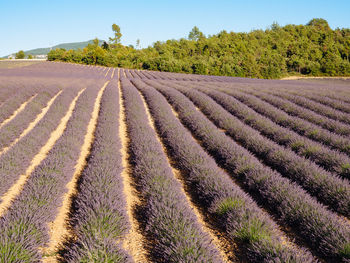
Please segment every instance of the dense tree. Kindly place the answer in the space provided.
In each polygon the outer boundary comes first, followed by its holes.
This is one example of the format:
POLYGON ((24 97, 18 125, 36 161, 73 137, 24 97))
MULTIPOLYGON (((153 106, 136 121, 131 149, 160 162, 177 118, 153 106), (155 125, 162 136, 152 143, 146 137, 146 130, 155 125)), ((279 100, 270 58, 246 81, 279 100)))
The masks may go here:
POLYGON ((24 59, 25 58, 25 54, 23 50, 21 50, 15 54, 15 58, 18 59, 24 59))
POLYGON ((125 46, 120 44, 120 27, 114 24, 112 28, 115 33, 115 38, 110 38, 111 44, 103 44, 101 49, 98 45, 90 45, 82 50, 73 51, 53 50, 49 53, 48 59, 91 64, 99 64, 107 66, 112 66, 187 73, 220 75, 261 78, 278 78, 289 75, 339 76, 350 76, 350 29, 331 29, 325 19, 315 18, 305 25, 292 25, 280 26, 275 22, 266 30, 255 30, 248 33, 240 33, 221 31, 216 35, 205 37, 203 33, 199 31, 198 27, 194 27, 188 35, 188 39, 182 38, 178 40, 157 41, 151 46, 140 50, 137 41, 136 45, 137 49, 132 46, 125 46))
POLYGON ((109 50, 109 44, 105 41, 104 41, 101 47, 106 50, 109 50))
POLYGON ((317 27, 321 29, 330 29, 328 22, 324 19, 320 18, 315 18, 311 20, 306 24, 309 26, 313 26, 317 27))

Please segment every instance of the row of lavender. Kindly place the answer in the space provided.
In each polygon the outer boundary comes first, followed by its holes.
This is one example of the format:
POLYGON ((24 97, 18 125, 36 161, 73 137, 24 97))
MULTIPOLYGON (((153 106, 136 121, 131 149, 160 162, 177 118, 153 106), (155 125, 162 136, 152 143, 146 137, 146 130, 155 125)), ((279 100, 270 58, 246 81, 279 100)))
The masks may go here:
POLYGON ((132 171, 132 177, 141 198, 141 207, 137 208, 135 212, 137 214, 141 212, 144 222, 144 230, 148 240, 146 247, 149 247, 150 257, 157 262, 221 262, 218 252, 210 242, 208 235, 204 233, 198 223, 196 218, 181 191, 181 187, 180 183, 176 181, 160 144, 157 140, 156 135, 150 124, 141 98, 137 91, 127 79, 122 78, 121 82, 123 95, 126 119, 128 130, 130 158, 130 162, 132 171))
MULTIPOLYGON (((244 105, 237 100, 232 99, 226 102, 226 110, 228 103, 234 103, 233 108, 231 105, 231 114, 237 102, 239 105, 234 109, 235 113, 241 120, 243 117, 245 122, 261 132, 268 137, 281 145, 287 146, 300 155, 311 159, 319 165, 323 166, 328 171, 336 173, 345 178, 349 178, 350 163, 347 155, 338 153, 337 150, 341 150, 346 154, 349 150, 349 140, 345 137, 336 135, 302 119, 293 117, 254 97, 230 88, 223 89, 219 84, 218 88, 231 95, 236 97, 256 110, 264 115, 266 111, 270 120, 264 116, 262 116, 244 105), (304 135, 314 140, 318 140, 321 144, 307 139, 299 135, 304 135), (250 110, 250 116, 245 118, 242 110, 246 113, 250 110), (287 127, 283 128, 271 121, 274 121, 283 126, 287 123, 287 127), (332 150, 322 145, 327 144, 335 149, 332 150), (298 134, 285 128, 293 128, 298 134), (255 114, 254 118, 251 114, 255 114), (287 137, 286 133, 289 133, 287 137)), ((137 78, 149 79, 148 72, 135 72, 140 76, 137 78)), ((203 86, 203 82, 196 84, 189 82, 182 82, 185 85, 203 86)), ((275 103, 277 99, 273 97, 269 99, 275 103)), ((286 105, 286 102, 281 101, 280 105, 286 105)), ((246 86, 245 92, 251 91, 246 86)), ((208 86, 215 88, 216 84, 208 86)), ((292 108, 288 104, 287 109, 292 108)), ((323 120, 322 115, 318 119, 323 120)), ((254 93, 258 92, 255 88, 254 93)), ((223 93, 218 96, 223 96, 223 93)))
MULTIPOLYGON (((106 74, 91 68, 91 74, 81 71, 82 75, 77 75, 75 65, 69 70, 72 75, 65 78, 67 72, 63 72, 55 65, 41 65, 38 69, 26 68, 21 71, 10 71, 14 75, 4 79, 0 88, 0 92, 8 97, 4 98, 0 106, 2 123, 10 117, 16 116, 0 128, 0 170, 1 176, 0 187, 2 196, 0 226, 0 262, 38 262, 41 257, 52 256, 45 253, 50 235, 49 223, 54 220, 62 203, 62 198, 67 190, 65 186, 72 178, 79 155, 99 87, 105 82, 104 78, 106 74), (43 161, 37 165, 32 172, 31 169, 45 147, 51 147, 48 143, 54 136, 63 132, 43 161), (18 187, 19 190, 11 201, 10 207, 4 206, 5 200, 13 197, 13 187, 18 187), (13 142, 17 142, 1 155, 1 150, 9 146, 13 142), (11 96, 11 92, 17 92, 19 96, 11 96), (19 183, 24 179, 26 184, 19 183), (31 72, 36 73, 32 77, 31 72)), ((87 196, 95 191, 99 178, 101 187, 121 186, 121 181, 114 175, 120 173, 121 167, 116 166, 121 157, 114 153, 119 144, 116 124, 118 120, 113 118, 117 116, 115 110, 118 109, 116 83, 111 87, 107 88, 100 114, 101 121, 96 132, 97 139, 92 152, 101 154, 92 157, 85 172, 82 191, 74 204, 81 209, 75 214, 81 228, 74 225, 75 217, 70 220, 80 234, 75 237, 75 242, 65 244, 71 253, 65 254, 65 260, 69 259, 68 255, 84 255, 79 259, 90 261, 97 257, 123 263, 129 256, 115 245, 115 238, 128 228, 127 221, 120 218, 125 215, 122 193, 113 194, 113 189, 109 188, 110 194, 103 190, 97 192, 96 206, 89 210, 85 209, 91 206, 91 199, 85 208, 82 204, 87 196), (116 140, 114 146, 110 139, 103 134, 105 129, 111 129, 111 137, 116 140), (104 193, 108 195, 104 205, 100 195, 104 193), (105 232, 101 233, 101 221, 104 225, 105 232), (108 155, 102 155, 101 149, 108 151, 108 155), (112 180, 106 186, 107 175, 112 180), (98 172, 106 178, 95 177, 98 172), (105 166, 100 165, 103 158, 105 166), (113 174, 105 173, 111 169, 113 174), (114 231, 109 227, 114 225, 114 231), (89 179, 91 184, 88 189, 89 179)), ((109 72, 108 78, 113 76, 109 72)), ((75 258, 70 262, 76 262, 75 258)))
MULTIPOLYGON (((320 144, 315 145, 315 141, 307 140, 306 143, 310 144, 307 146, 320 146, 322 151, 323 150, 327 152, 325 153, 331 153, 332 157, 335 156, 336 160, 336 161, 331 162, 332 167, 333 167, 339 171, 340 171, 344 172, 343 176, 347 176, 346 167, 348 166, 346 166, 348 159, 347 155, 340 154, 335 151, 328 149, 320 144), (339 161, 339 163, 336 162, 339 161)), ((349 237, 345 237, 349 234, 346 234, 344 237, 341 233, 340 237, 343 236, 342 240, 343 245, 338 248, 342 248, 339 251, 341 255, 344 251, 346 252, 347 241, 349 240, 349 237), (344 246, 343 247, 343 248, 340 247, 344 246)), ((139 77, 132 77, 135 79, 152 79, 147 76, 148 73, 144 72, 141 72, 139 77)), ((325 156, 328 154, 323 154, 323 162, 326 166, 327 157, 325 156)), ((336 223, 340 222, 340 225, 343 225, 344 222, 341 222, 343 220, 339 219, 335 219, 336 223)), ((304 138, 300 136, 298 137, 294 137, 299 135, 295 134, 297 133, 293 133, 294 138, 300 139, 304 138)), ((174 81, 170 82, 168 80, 168 87, 169 85, 173 85, 174 81)), ((343 189, 345 189, 340 187, 340 183, 339 185, 338 183, 338 190, 343 189)), ((323 176, 325 180, 329 180, 327 176, 323 176)), ((188 85, 199 85, 192 83, 188 83, 188 85)), ((259 117, 263 117, 261 116, 254 115, 256 116, 252 116, 256 118, 259 117)), ((279 127, 273 126, 276 128, 283 128, 279 126, 277 126, 279 127)), ((337 178, 331 175, 329 175, 335 179, 337 179, 337 178)), ((345 225, 345 230, 349 227, 345 225)), ((280 132, 280 136, 281 134, 281 130, 276 129, 280 132)), ((226 106, 229 105, 227 101, 226 102, 226 106)), ((261 119, 259 124, 263 124, 262 123, 261 119)), ((348 183, 344 180, 345 184, 347 184, 348 183)), ((183 82, 181 83, 186 83, 187 85, 187 82, 183 82)), ((242 107, 242 104, 238 106, 242 107)), ((313 156, 316 158, 317 155, 313 156)), ((272 122, 269 124, 273 124, 272 122)), ((299 147, 303 147, 302 145, 299 147)), ((337 182, 339 183, 342 181, 337 182)), ((336 192, 333 191, 335 194, 336 192)), ((200 90, 203 91, 203 89, 200 90)), ((252 113, 252 112, 253 111, 249 112, 252 113)), ((246 119, 249 120, 249 118, 246 119)), ((259 119, 256 120, 259 121, 259 119)), ((325 210, 324 207, 323 210, 325 210)), ((223 95, 225 94, 220 94, 223 95)), ((246 109, 247 111, 247 106, 246 109)), ((333 217, 335 216, 330 216, 333 217)))
MULTIPOLYGON (((293 128, 302 135, 306 135, 312 139, 317 139, 322 143, 327 143, 332 146, 337 150, 342 150, 346 153, 348 150, 350 145, 347 138, 339 136, 334 136, 329 131, 321 129, 320 134, 318 130, 319 127, 299 119, 291 117, 266 103, 260 104, 250 96, 235 90, 227 88, 223 90, 231 95, 235 95, 250 106, 254 105, 259 112, 264 113, 264 110, 268 112, 270 118, 283 126, 286 121, 289 125, 288 128, 293 128)), ((290 147, 301 155, 311 159, 326 169, 348 178, 350 165, 346 155, 338 153, 309 140, 305 142, 300 141, 304 138, 292 132, 293 137, 292 141, 288 141, 290 147)), ((280 144, 286 145, 285 140, 289 140, 281 134, 288 131, 280 128, 283 128, 274 124, 266 118, 259 117, 260 121, 259 126, 260 130, 264 135, 273 139, 280 144), (273 126, 274 130, 279 129, 277 137, 276 136, 276 131, 272 132, 269 129, 273 126), (265 124, 264 128, 260 127, 265 124), (270 123, 262 123, 266 121, 270 123)), ((252 116, 251 116, 245 120, 252 125, 251 120, 252 116)), ((236 115, 242 109, 242 107, 236 109, 236 115)), ((183 82, 186 85, 194 85, 193 83, 183 82)), ((196 87, 204 85, 202 84, 195 84, 196 87)), ((216 87, 216 83, 215 85, 210 85, 211 88, 216 87)), ((245 115, 240 113, 241 118, 245 115)), ((222 89, 220 85, 217 87, 222 89)), ((275 101, 273 97, 271 101, 275 101)), ((249 110, 246 106, 245 110, 249 110)), ((235 100, 236 104, 239 101, 235 100)), ((254 128, 258 128, 255 125, 254 128)))
POLYGON ((2 85, 5 85, 0 88, 0 124, 4 122, 7 119, 19 108, 22 103, 24 103, 32 97, 36 95, 41 89, 35 86, 23 87, 24 83, 15 83, 3 82, 2 85), (17 96, 12 96, 15 94, 17 96))
POLYGON ((298 134, 273 122, 273 121, 250 108, 246 105, 233 97, 209 88, 200 88, 200 90, 212 98, 229 112, 241 120, 248 125, 257 130, 263 135, 276 142, 281 145, 285 146, 294 151, 299 155, 309 158, 327 170, 336 173, 345 178, 350 179, 350 171, 349 169, 350 159, 347 155, 331 149, 320 143, 314 141, 298 134))
MULTIPOLYGON (((296 230, 314 250, 326 257, 332 257, 340 259, 349 257, 348 253, 348 249, 350 237, 350 229, 348 224, 322 206, 312 198, 301 188, 275 172, 264 166, 244 149, 236 144, 200 113, 196 109, 190 101, 178 92, 168 88, 156 86, 175 108, 175 110, 179 113, 179 117, 195 136, 203 142, 203 146, 216 158, 218 162, 232 174, 237 180, 241 181, 242 186, 253 195, 264 201, 266 208, 278 216, 283 222, 296 230)), ((215 109, 211 109, 210 114, 215 114, 215 109)), ((206 103, 209 103, 206 98, 206 103)))
MULTIPOLYGON (((349 156, 350 142, 349 138, 335 134, 303 119, 290 116, 285 112, 271 105, 272 104, 287 105, 286 108, 289 109, 294 105, 289 106, 290 102, 279 101, 276 97, 254 90, 248 88, 240 91, 236 89, 223 88, 217 85, 216 89, 232 96, 231 97, 211 89, 211 95, 215 100, 221 104, 225 104, 224 107, 233 114, 263 134, 276 142, 289 148, 301 155, 309 158, 329 171, 333 172, 349 180, 350 166, 349 156), (306 139, 307 137, 313 140, 306 139)), ((201 88, 199 89, 208 93, 208 88, 206 91, 201 88)), ((323 116, 319 116, 321 121, 323 116)), ((214 88, 213 85, 208 87, 214 88)))
POLYGON ((183 175, 183 179, 188 186, 189 192, 196 204, 203 209, 212 225, 214 227, 224 234, 230 243, 239 245, 241 251, 247 258, 250 262, 274 262, 278 261, 285 262, 291 261, 296 262, 313 262, 314 260, 310 253, 300 248, 282 241, 282 236, 274 222, 263 212, 258 207, 252 199, 248 196, 217 166, 215 162, 196 142, 177 119, 174 115, 170 107, 162 95, 150 87, 139 81, 132 81, 145 97, 156 124, 159 135, 162 139, 163 143, 167 146, 176 165, 183 175))
MULTIPOLYGON (((299 98, 300 102, 303 102, 304 106, 300 106, 290 101, 285 98, 291 98, 289 99, 298 98, 287 94, 277 96, 266 94, 261 91, 257 91, 249 89, 246 89, 246 91, 260 98, 278 108, 293 116, 295 116, 308 121, 339 135, 346 136, 350 135, 350 127, 347 123, 343 123, 335 119, 331 119, 326 116, 318 114, 312 110, 304 107, 308 104, 305 98, 299 98)), ((349 118, 348 116, 343 119, 349 118)), ((313 106, 310 105, 309 108, 313 106)))
MULTIPOLYGON (((40 91, 36 94, 31 96, 28 100, 18 107, 14 114, 11 115, 8 122, 4 121, 0 127, 0 153, 5 147, 9 147, 27 128, 46 107, 50 107, 50 101, 55 99, 60 93, 58 87, 48 87, 46 90, 40 91)), ((10 105, 6 103, 6 106, 10 105)))
MULTIPOLYGON (((316 102, 302 96, 297 95, 293 95, 286 93, 276 93, 278 96, 282 98, 290 101, 295 104, 300 106, 301 107, 308 109, 322 116, 326 119, 327 118, 334 120, 337 124, 339 123, 350 124, 350 117, 349 113, 343 112, 342 110, 334 109, 333 108, 318 102, 316 102)), ((349 109, 344 102, 343 105, 343 109, 344 107, 346 110, 350 110, 349 109)), ((337 105, 339 104, 334 104, 337 105)))
POLYGON ((299 88, 289 89, 285 89, 283 86, 275 89, 273 90, 286 92, 294 95, 301 96, 310 100, 330 107, 337 110, 342 111, 346 113, 350 113, 350 106, 347 102, 342 101, 340 96, 336 94, 327 94, 326 92, 313 90, 303 90, 299 88))
MULTIPOLYGON (((259 132, 245 125, 239 120, 230 114, 224 109, 204 95, 195 90, 177 87, 193 100, 198 107, 219 127, 226 130, 234 139, 257 156, 267 164, 286 176, 297 182, 307 190, 312 195, 317 196, 319 200, 328 205, 334 210, 349 217, 350 199, 350 186, 347 180, 343 180, 324 170, 311 162, 280 146, 259 134, 259 132)), ((228 101, 226 106, 231 107, 235 102, 226 97, 228 101)))
POLYGON ((218 88, 228 94, 233 96, 245 104, 261 114, 267 117, 276 123, 291 130, 292 130, 301 135, 324 144, 334 149, 345 153, 349 155, 350 153, 350 139, 344 136, 339 135, 303 119, 295 116, 290 116, 285 112, 258 98, 252 95, 232 89, 224 88, 225 89, 218 88))
POLYGON ((126 251, 121 248, 123 239, 130 229, 130 225, 126 212, 126 205, 121 174, 123 168, 121 160, 121 143, 119 137, 118 118, 120 110, 118 100, 118 93, 117 81, 112 81, 106 88, 103 94, 96 129, 94 133, 94 141, 92 145, 87 165, 81 175, 77 189, 77 193, 73 199, 69 224, 74 233, 74 237, 66 242, 60 252, 61 258, 66 262, 132 262, 131 258, 126 251))
POLYGON ((58 124, 65 114, 65 112, 68 108, 70 103, 81 87, 72 88, 65 90, 59 95, 46 114, 32 130, 9 150, 0 156, 0 176, 2 180, 0 182, 0 195, 2 196, 15 182, 21 174, 24 174, 34 157, 49 139, 51 134, 56 128, 58 124))
MULTIPOLYGON (((349 178, 349 167, 350 169, 349 159, 347 155, 339 153, 311 140, 308 140, 275 124, 268 119, 258 114, 238 101, 223 94, 217 93, 215 95, 220 97, 221 105, 224 95, 225 107, 232 113, 238 115, 241 119, 244 118, 245 122, 256 128, 265 135, 269 137, 278 143, 287 146, 298 153, 298 154, 311 159, 328 170, 336 173, 346 178, 349 178)), ((309 178, 304 184, 308 184, 312 189, 312 193, 319 192, 317 185, 324 188, 324 192, 331 195, 325 198, 324 202, 339 208, 341 213, 348 215, 348 211, 345 211, 350 207, 347 201, 343 200, 343 195, 347 200, 349 186, 347 181, 343 181, 314 166, 313 164, 305 160, 303 161, 294 154, 289 154, 289 158, 272 158, 271 154, 266 154, 266 150, 271 151, 271 143, 266 142, 264 137, 258 136, 261 142, 252 142, 250 150, 262 157, 266 161, 273 167, 279 169, 283 173, 292 176, 299 176, 300 171, 309 178), (260 149, 261 145, 265 145, 265 149, 260 149), (310 171, 309 165, 315 167, 310 171), (312 179, 317 179, 316 184, 312 179), (289 164, 288 168, 285 164, 289 164)), ((229 94, 237 94, 237 91, 225 90, 229 94)), ((281 150, 277 145, 272 144, 272 149, 281 150)), ((256 131, 254 135, 259 135, 256 131)), ((245 136, 249 141, 249 136, 245 136)), ((269 110, 273 112, 274 108, 269 110)))
MULTIPOLYGON (((4 80, 13 78, 15 83, 17 78, 32 78, 30 79, 38 78, 39 82, 43 77, 48 78, 54 78, 53 80, 58 84, 57 80, 65 81, 71 79, 76 79, 78 78, 83 79, 100 78, 104 78, 107 72, 111 68, 103 67, 89 66, 85 65, 64 63, 54 62, 43 62, 18 68, 4 69, 0 69, 0 79, 3 79, 3 76, 5 76, 4 80)), ((0 84, 0 90, 3 85, 0 84)))
MULTIPOLYGON (((126 71, 126 74, 145 97, 156 124, 158 133, 173 161, 180 171, 194 203, 200 207, 212 226, 224 234, 231 244, 236 244, 250 262, 288 261, 299 262, 311 262, 316 261, 308 251, 286 241, 284 235, 272 221, 241 188, 247 192, 277 217, 280 223, 293 229, 306 242, 311 242, 310 246, 317 255, 331 261, 347 261, 349 256, 349 226, 344 220, 329 212, 299 187, 264 166, 245 150, 234 142, 196 110, 189 100, 180 93, 161 85, 159 79, 178 79, 182 77, 163 75, 159 73, 126 71), (149 83, 160 91, 174 107, 183 123, 199 141, 204 149, 215 157, 216 161, 230 173, 231 179, 217 166, 215 162, 197 143, 172 113, 172 109, 162 95, 138 79, 158 79, 149 83)), ((140 95, 127 79, 122 79, 122 88, 130 140, 129 145, 133 177, 142 200, 141 217, 143 229, 148 241, 146 245, 150 252, 152 260, 158 262, 220 262, 217 249, 210 242, 210 238, 203 232, 180 189, 181 185, 175 180, 161 146, 149 123, 140 95)), ((114 81, 107 88, 103 97, 94 141, 87 166, 82 175, 73 204, 70 225, 75 235, 73 239, 68 241, 62 251, 61 260, 66 262, 97 261, 127 262, 132 260, 120 245, 129 227, 125 212, 125 205, 120 177, 120 143, 118 137, 117 118, 119 110, 117 85, 114 81)), ((54 218, 66 185, 72 176, 74 163, 77 158, 96 93, 101 84, 97 81, 79 97, 74 113, 64 134, 51 151, 43 163, 35 169, 23 191, 0 221, 0 246, 4 254, 1 260, 7 262, 30 262, 39 260, 38 248, 45 246, 48 239, 47 223, 54 218)), ((211 120, 234 138, 238 132, 245 132, 249 130, 202 93, 174 84, 169 80, 165 86, 173 86, 192 99, 211 120)), ((339 193, 332 191, 332 184, 347 183, 311 164, 316 177, 302 170, 302 176, 308 179, 304 186, 312 192, 318 186, 324 196, 319 199, 327 203, 328 198, 334 198, 334 204, 343 196, 346 208, 347 185, 339 193), (318 182, 317 173, 321 173, 321 179, 326 183, 313 186, 311 182, 318 182)), ((10 174, 19 168, 24 169, 41 146, 36 146, 40 139, 33 131, 46 133, 42 122, 23 139, 28 139, 27 144, 18 142, 13 149, 24 150, 26 146, 37 147, 16 158, 18 152, 9 151, 15 157, 7 161, 10 174), (28 163, 21 163, 21 157, 28 163)), ((56 111, 62 103, 66 109, 79 90, 75 87, 64 91, 59 95, 43 120, 50 120, 51 130, 55 128, 65 110, 56 111)), ((3 188, 3 194, 16 178, 11 179, 5 170, 3 174, 10 182, 3 188)), ((241 144, 248 148, 249 138, 241 136, 241 144)), ((208 89, 201 87, 201 91, 211 95, 208 89)), ((253 142, 259 144, 260 135, 251 133, 259 139, 253 142)), ((334 208, 346 214, 347 209, 334 208)), ((47 140, 43 136, 41 145, 47 140)), ((338 154, 337 158, 345 157, 338 154)))
MULTIPOLYGON (((0 244, 2 251, 0 257, 3 262, 37 262, 42 256, 39 249, 45 247, 49 240, 49 227, 48 223, 54 221, 58 209, 61 205, 63 195, 66 191, 66 185, 73 175, 75 166, 80 150, 93 107, 95 98, 98 90, 92 87, 75 96, 73 101, 66 98, 62 103, 68 101, 69 107, 74 107, 73 114, 69 120, 65 129, 64 134, 60 137, 43 162, 34 169, 19 195, 14 200, 9 208, 0 220, 0 244)), ((67 111, 63 107, 57 111, 61 113, 67 111)), ((60 120, 56 120, 55 125, 56 127, 60 120)))

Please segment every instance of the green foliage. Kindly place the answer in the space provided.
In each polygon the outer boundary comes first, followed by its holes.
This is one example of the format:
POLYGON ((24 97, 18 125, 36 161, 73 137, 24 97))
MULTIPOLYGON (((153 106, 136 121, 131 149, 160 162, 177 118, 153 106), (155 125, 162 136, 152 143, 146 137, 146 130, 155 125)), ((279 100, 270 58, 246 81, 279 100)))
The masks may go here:
POLYGON ((254 243, 263 240, 270 240, 271 235, 270 234, 268 228, 260 221, 262 220, 254 219, 250 221, 245 221, 242 228, 240 228, 236 234, 236 237, 243 242, 252 243, 254 243))
POLYGON ((25 54, 23 50, 21 50, 15 54, 15 58, 18 59, 24 59, 25 58, 25 54))
POLYGON ((27 58, 29 59, 33 59, 33 57, 30 53, 27 58))
POLYGON ((340 251, 340 255, 346 259, 350 259, 350 243, 346 243, 344 246, 343 250, 340 251))
POLYGON ((306 24, 309 26, 314 26, 319 28, 320 29, 330 29, 328 22, 324 19, 320 18, 315 18, 311 20, 306 24))
POLYGON ((196 26, 190 32, 187 39, 160 41, 155 42, 152 46, 140 49, 138 40, 136 44, 137 50, 132 46, 125 46, 120 43, 121 35, 119 25, 113 24, 112 29, 115 37, 110 38, 110 44, 104 43, 101 47, 97 45, 90 45, 86 48, 74 51, 52 50, 47 59, 90 64, 162 71, 231 76, 262 78, 278 78, 290 75, 333 76, 350 76, 350 29, 330 29, 327 21, 320 18, 314 18, 306 25, 288 25, 281 27, 275 21, 268 30, 255 30, 248 33, 239 33, 222 31, 216 35, 206 37, 196 26))
POLYGON ((243 199, 239 199, 237 198, 235 199, 231 197, 228 197, 220 202, 217 207, 216 211, 219 215, 223 215, 227 213, 228 211, 237 209, 242 207, 245 205, 243 199))
POLYGON ((109 44, 105 41, 104 41, 101 47, 106 50, 109 50, 109 44))
POLYGON ((110 42, 113 44, 119 44, 122 36, 120 29, 120 27, 118 25, 114 24, 112 26, 112 30, 114 33, 114 38, 109 38, 110 42))
POLYGON ((199 32, 199 28, 196 26, 195 25, 189 34, 188 37, 189 40, 198 41, 200 39, 204 37, 204 35, 200 30, 199 32))

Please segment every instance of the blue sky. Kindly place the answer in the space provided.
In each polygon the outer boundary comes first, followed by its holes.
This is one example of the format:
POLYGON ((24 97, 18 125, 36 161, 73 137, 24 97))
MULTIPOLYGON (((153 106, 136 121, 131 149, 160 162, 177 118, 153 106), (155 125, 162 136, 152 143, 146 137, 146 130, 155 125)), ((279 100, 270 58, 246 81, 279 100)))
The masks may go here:
POLYGON ((107 40, 109 36, 112 36, 111 25, 116 22, 121 28, 123 45, 135 44, 138 37, 143 48, 158 40, 177 39, 187 36, 189 31, 196 25, 205 34, 215 34, 223 30, 238 32, 248 32, 254 29, 265 29, 275 21, 281 25, 292 24, 306 24, 310 19, 318 17, 326 19, 332 28, 350 28, 350 0, 295 0, 291 1, 275 0, 268 1, 250 0, 237 1, 233 0, 214 0, 210 1, 202 0, 179 0, 175 1, 165 0, 134 0, 130 1, 108 0, 97 1, 87 0, 0 0, 0 56, 8 55, 21 49, 25 50, 42 47, 49 47, 60 43, 85 41, 96 37, 107 40))

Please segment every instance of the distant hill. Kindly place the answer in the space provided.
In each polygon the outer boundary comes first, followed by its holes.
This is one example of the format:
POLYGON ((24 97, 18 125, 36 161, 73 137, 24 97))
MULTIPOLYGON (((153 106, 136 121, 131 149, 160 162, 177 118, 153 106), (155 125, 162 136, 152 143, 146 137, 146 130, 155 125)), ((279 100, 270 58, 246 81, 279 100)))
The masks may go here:
MULTIPOLYGON (((30 54, 34 56, 37 55, 46 55, 51 49, 62 48, 63 48, 67 50, 71 49, 76 50, 80 48, 82 49, 88 45, 93 43, 93 40, 89 40, 89 41, 82 42, 64 43, 57 45, 54 46, 50 48, 51 47, 45 48, 40 48, 24 51, 25 55, 29 55, 30 54)), ((104 41, 105 40, 99 40, 99 45, 101 45, 104 41)), ((9 56, 4 56, 7 57, 9 56)))

